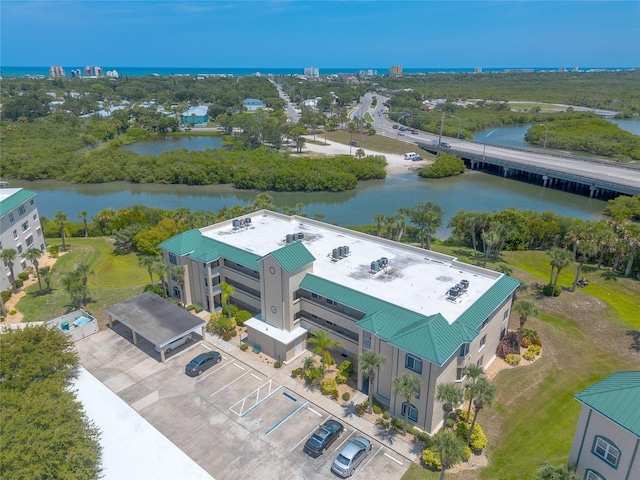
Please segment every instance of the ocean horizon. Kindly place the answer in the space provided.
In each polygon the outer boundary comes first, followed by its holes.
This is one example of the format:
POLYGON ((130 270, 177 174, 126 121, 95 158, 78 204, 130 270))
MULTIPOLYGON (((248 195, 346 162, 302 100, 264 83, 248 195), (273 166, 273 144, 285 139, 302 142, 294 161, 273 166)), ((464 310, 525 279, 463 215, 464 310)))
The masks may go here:
MULTIPOLYGON (((304 74, 304 68, 264 68, 256 67, 234 68, 176 67, 133 67, 103 66, 102 69, 105 75, 107 71, 117 71, 120 76, 144 76, 157 75, 161 76, 184 75, 216 75, 247 76, 259 74, 266 75, 300 75, 304 74)), ((5 77, 49 77, 49 66, 1 66, 0 73, 5 77)), ((329 67, 327 68, 319 68, 319 75, 346 74, 356 74, 360 72, 374 71, 379 75, 387 74, 390 67, 374 68, 341 68, 329 67)), ((473 73, 476 67, 466 68, 428 68, 403 68, 403 74, 440 73, 473 73)), ((529 71, 541 72, 546 71, 559 71, 560 67, 511 67, 491 68, 482 68, 482 72, 529 71)), ((577 70, 582 72, 589 71, 606 71, 633 70, 633 67, 566 67, 567 71, 577 70)), ((84 70, 84 66, 63 66, 66 76, 71 77, 71 71, 77 69, 84 70)))

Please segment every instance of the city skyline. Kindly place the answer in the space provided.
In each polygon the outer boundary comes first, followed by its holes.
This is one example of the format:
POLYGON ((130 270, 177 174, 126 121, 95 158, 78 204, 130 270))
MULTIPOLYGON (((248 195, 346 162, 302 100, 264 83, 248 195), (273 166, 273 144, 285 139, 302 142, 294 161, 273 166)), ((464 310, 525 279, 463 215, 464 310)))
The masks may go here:
POLYGON ((6 0, 1 3, 1 57, 3 66, 72 65, 95 65, 155 67, 300 68, 311 65, 322 68, 378 68, 401 65, 405 68, 567 68, 578 67, 601 68, 640 66, 640 1, 528 1, 397 2, 375 1, 218 1, 188 2, 149 1, 64 1, 6 0))

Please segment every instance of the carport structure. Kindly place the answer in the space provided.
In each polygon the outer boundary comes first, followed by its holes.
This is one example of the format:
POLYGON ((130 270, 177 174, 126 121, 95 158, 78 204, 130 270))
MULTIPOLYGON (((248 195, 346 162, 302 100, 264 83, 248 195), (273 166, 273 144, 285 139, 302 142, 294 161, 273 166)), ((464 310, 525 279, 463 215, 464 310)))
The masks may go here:
POLYGON ((113 321, 117 320, 132 330, 133 340, 134 345, 137 345, 137 334, 153 343, 160 351, 161 362, 165 363, 165 347, 170 343, 200 329, 204 338, 206 322, 193 314, 151 292, 146 292, 142 294, 109 307, 105 310, 109 317, 109 326, 113 327, 113 321))

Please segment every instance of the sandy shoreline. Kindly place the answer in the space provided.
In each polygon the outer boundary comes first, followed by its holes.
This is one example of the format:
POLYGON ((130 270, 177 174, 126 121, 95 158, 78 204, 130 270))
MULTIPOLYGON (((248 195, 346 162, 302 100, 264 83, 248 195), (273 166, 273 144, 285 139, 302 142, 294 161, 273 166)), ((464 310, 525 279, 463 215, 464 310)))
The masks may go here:
MULTIPOLYGON (((418 161, 405 161, 403 155, 376 152, 368 149, 363 149, 366 155, 377 155, 384 156, 387 160, 386 173, 390 175, 407 173, 411 172, 428 164, 426 160, 418 161)), ((328 141, 326 145, 320 145, 312 143, 305 143, 302 153, 307 152, 321 153, 327 155, 346 154, 350 154, 350 146, 334 142, 328 141)), ((360 147, 351 147, 352 155, 360 147)), ((411 151, 411 146, 407 145, 407 152, 411 151)), ((312 140, 312 137, 305 137, 309 140, 312 140)))

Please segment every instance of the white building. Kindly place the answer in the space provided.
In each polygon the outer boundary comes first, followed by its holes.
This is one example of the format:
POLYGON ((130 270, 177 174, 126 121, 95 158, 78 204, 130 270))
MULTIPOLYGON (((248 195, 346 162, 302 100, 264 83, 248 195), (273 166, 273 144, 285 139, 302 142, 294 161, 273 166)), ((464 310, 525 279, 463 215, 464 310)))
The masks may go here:
MULTIPOLYGON (((17 253, 14 263, 13 270, 15 276, 27 269, 30 264, 20 256, 30 248, 38 248, 43 251, 46 247, 35 200, 36 193, 22 188, 0 188, 0 249, 14 249, 17 253)), ((6 263, 0 262, 1 267, 0 282, 0 290, 4 291, 10 288, 11 284, 10 277, 10 271, 6 263)))
POLYGON ((303 74, 308 77, 318 77, 319 75, 319 67, 315 67, 311 66, 313 67, 306 67, 304 68, 304 72, 303 74))
POLYGON ((435 401, 436 386, 443 382, 464 382, 463 368, 470 364, 486 367, 493 361, 500 338, 506 333, 513 294, 518 285, 517 281, 502 274, 462 263, 453 257, 297 216, 287 216, 269 211, 259 211, 244 217, 185 232, 160 244, 168 266, 181 265, 185 267, 184 286, 170 279, 170 294, 186 304, 196 304, 211 312, 221 307, 221 282, 234 286, 233 303, 255 315, 246 323, 249 343, 271 357, 287 362, 304 353, 308 333, 323 330, 344 345, 340 352, 357 366, 357 357, 367 349, 387 358, 372 386, 362 372, 358 372, 358 387, 364 391, 373 388, 375 396, 389 406, 391 413, 398 417, 408 408, 409 421, 431 433, 444 424, 442 405, 435 401), (394 377, 410 371, 419 376, 423 385, 410 406, 392 392, 394 377))

